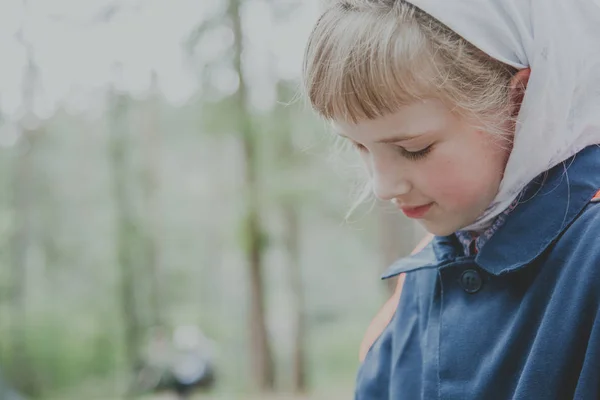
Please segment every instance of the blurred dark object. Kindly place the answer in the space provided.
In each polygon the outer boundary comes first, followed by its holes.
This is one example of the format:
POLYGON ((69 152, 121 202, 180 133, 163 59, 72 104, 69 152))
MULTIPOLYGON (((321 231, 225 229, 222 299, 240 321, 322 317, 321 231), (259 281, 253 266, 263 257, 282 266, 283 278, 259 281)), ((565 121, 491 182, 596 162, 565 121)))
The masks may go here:
POLYGON ((184 398, 190 395, 194 390, 198 389, 207 390, 212 388, 215 382, 215 372, 212 364, 200 354, 196 352, 183 352, 177 355, 171 373, 171 380, 170 384, 179 396, 184 398))
POLYGON ((144 392, 152 392, 175 391, 180 398, 186 398, 197 390, 206 391, 212 389, 216 381, 215 377, 214 354, 214 343, 205 336, 200 329, 194 326, 180 326, 175 329, 173 336, 169 337, 164 329, 157 329, 153 334, 148 345, 144 359, 144 363, 136 380, 137 389, 144 392))

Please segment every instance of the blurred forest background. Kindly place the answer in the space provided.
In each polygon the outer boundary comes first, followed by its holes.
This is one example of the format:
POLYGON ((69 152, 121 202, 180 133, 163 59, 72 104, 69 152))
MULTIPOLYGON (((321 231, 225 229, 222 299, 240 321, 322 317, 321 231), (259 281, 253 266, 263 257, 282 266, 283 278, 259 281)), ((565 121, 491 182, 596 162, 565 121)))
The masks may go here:
MULTIPOLYGON (((157 375, 174 347, 184 352, 198 348, 214 375, 209 388, 194 395, 199 398, 242 399, 314 399, 351 398, 358 361, 358 347, 368 323, 390 293, 390 284, 379 280, 380 273, 396 258, 409 252, 421 234, 419 229, 382 205, 365 205, 348 222, 343 219, 352 202, 352 187, 359 170, 354 155, 343 152, 332 158, 333 137, 298 96, 303 47, 320 8, 319 0, 1 0, 0 5, 0 217, 0 399, 113 399, 157 396, 157 375)), ((201 371, 189 361, 180 376, 201 371)))

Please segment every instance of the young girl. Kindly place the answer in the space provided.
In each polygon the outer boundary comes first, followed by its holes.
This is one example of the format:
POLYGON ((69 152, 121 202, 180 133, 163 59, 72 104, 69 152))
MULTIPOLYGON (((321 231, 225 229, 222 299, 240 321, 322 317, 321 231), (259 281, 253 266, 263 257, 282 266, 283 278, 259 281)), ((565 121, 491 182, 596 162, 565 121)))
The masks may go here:
POLYGON ((304 67, 306 93, 316 112, 333 123, 336 133, 353 143, 369 172, 371 189, 380 200, 393 202, 405 215, 419 220, 434 237, 421 251, 394 264, 384 277, 406 274, 402 294, 392 298, 370 332, 377 331, 378 337, 369 349, 357 375, 356 399, 599 399, 600 391, 600 203, 600 93, 600 1, 589 0, 331 0, 315 27, 308 43, 304 67), (381 333, 377 325, 391 319, 381 333))

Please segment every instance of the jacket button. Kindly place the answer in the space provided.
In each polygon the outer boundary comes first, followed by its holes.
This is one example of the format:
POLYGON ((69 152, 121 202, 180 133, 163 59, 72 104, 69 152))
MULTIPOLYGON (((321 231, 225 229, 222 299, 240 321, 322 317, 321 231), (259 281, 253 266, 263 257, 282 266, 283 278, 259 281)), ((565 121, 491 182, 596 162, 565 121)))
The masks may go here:
POLYGON ((460 281, 461 285, 466 292, 472 294, 476 293, 482 288, 483 282, 481 275, 478 271, 470 269, 463 272, 461 276, 460 281))

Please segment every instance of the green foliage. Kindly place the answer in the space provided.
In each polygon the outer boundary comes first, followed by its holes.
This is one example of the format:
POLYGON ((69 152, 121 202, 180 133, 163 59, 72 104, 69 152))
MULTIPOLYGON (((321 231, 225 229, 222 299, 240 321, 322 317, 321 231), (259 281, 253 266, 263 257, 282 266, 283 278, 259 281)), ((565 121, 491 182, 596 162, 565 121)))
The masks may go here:
MULTIPOLYGON (((3 371, 11 382, 19 382, 19 388, 29 395, 38 396, 48 393, 66 390, 80 382, 84 382, 92 377, 107 379, 123 366, 119 365, 120 351, 115 330, 107 326, 96 325, 87 327, 65 329, 65 321, 64 316, 36 316, 25 330, 25 345, 27 369, 33 373, 23 376, 14 376, 17 372, 12 369, 13 361, 15 355, 11 348, 5 344, 2 348, 2 356, 0 362, 3 366, 3 371)), ((3 332, 1 338, 7 338, 7 333, 3 332)))
POLYGON ((199 128, 204 132, 215 134, 240 135, 238 131, 240 122, 239 121, 240 116, 238 107, 233 97, 229 96, 213 102, 206 102, 200 106, 199 121, 199 128))
MULTIPOLYGON (((217 344, 218 394, 223 399, 247 399, 250 382, 247 314, 248 298, 247 251, 254 242, 264 253, 265 296, 270 338, 274 344, 280 388, 290 381, 293 316, 288 261, 284 250, 282 204, 298 211, 300 263, 305 293, 308 326, 309 380, 312 389, 351 388, 357 365, 357 350, 365 328, 381 302, 375 223, 367 216, 350 226, 342 221, 349 202, 349 182, 339 176, 328 161, 331 142, 325 124, 315 118, 299 101, 293 103, 297 82, 285 82, 278 87, 280 104, 268 111, 259 112, 249 107, 252 115, 242 118, 235 98, 209 87, 178 109, 157 98, 150 123, 147 102, 123 98, 95 121, 61 111, 44 123, 44 133, 33 148, 36 173, 32 185, 32 228, 23 281, 18 283, 10 262, 15 213, 12 197, 17 153, 14 147, 0 150, 0 370, 36 397, 50 399, 116 399, 128 382, 125 330, 130 322, 122 306, 124 276, 133 277, 127 289, 135 306, 129 310, 139 319, 140 336, 147 337, 151 328, 151 282, 147 238, 150 234, 142 180, 147 178, 144 138, 150 126, 156 129, 159 139, 156 144, 157 235, 154 239, 159 260, 160 299, 167 329, 182 324, 196 324, 217 344), (23 335, 30 376, 17 376, 10 334, 16 326, 23 335), (242 139, 250 140, 255 152, 257 183, 250 199, 245 177, 242 139), (25 314, 14 315, 17 300, 8 295, 15 284, 24 283, 25 314), (119 195, 127 194, 128 214, 117 208, 119 195), (249 221, 258 210, 257 232, 249 232, 249 221), (120 190, 115 190, 115 177, 119 178, 120 190)), ((229 52, 215 67, 232 68, 229 52)), ((286 5, 274 5, 281 14, 289 13, 286 5)), ((189 51, 203 28, 193 32, 189 51)))
MULTIPOLYGON (((36 222, 31 255, 28 259, 28 302, 25 331, 28 362, 34 374, 24 381, 40 397, 57 399, 108 398, 124 387, 126 364, 123 315, 120 306, 122 272, 118 261, 117 218, 108 158, 109 140, 105 125, 60 113, 45 125, 47 134, 35 149, 36 164, 43 177, 34 187, 36 222)), ((301 267, 304 275, 309 321, 319 320, 318 313, 328 309, 328 322, 311 323, 308 331, 310 360, 309 381, 313 387, 351 386, 356 366, 355 355, 363 330, 380 303, 372 226, 367 218, 352 227, 343 225, 348 186, 329 166, 324 158, 329 150, 322 125, 292 105, 284 119, 282 109, 253 117, 260 182, 256 196, 261 212, 259 244, 265 251, 267 305, 271 334, 279 362, 279 381, 285 383, 289 372, 290 334, 285 305, 290 303, 286 265, 282 253, 280 204, 287 203, 300 211, 301 267), (291 153, 284 156, 280 150, 286 134, 291 136, 291 153), (356 284, 364 288, 356 298, 356 284)), ((159 164, 160 246, 162 301, 167 325, 197 323, 218 346, 219 391, 235 390, 241 393, 249 386, 246 313, 248 285, 244 254, 250 243, 247 227, 249 211, 242 174, 239 137, 233 134, 218 135, 198 125, 199 119, 190 107, 175 109, 162 104, 161 142, 159 164)), ((146 234, 143 222, 144 211, 139 179, 141 128, 132 125, 126 183, 133 205, 133 219, 125 227, 123 239, 135 268, 136 306, 142 321, 142 334, 148 333, 149 309, 145 246, 139 242, 146 234)), ((12 206, 9 201, 1 201, 0 245, 3 249, 0 267, 3 288, 9 289, 12 277, 7 253, 10 248, 12 206)), ((0 319, 1 368, 11 377, 11 350, 7 335, 12 325, 11 318, 0 319)), ((1 193, 10 192, 10 161, 0 173, 1 193)), ((0 297, 1 314, 11 316, 10 297, 0 297)), ((228 124, 230 110, 217 108, 214 118, 228 124)), ((133 102, 132 110, 142 105, 133 102)))

